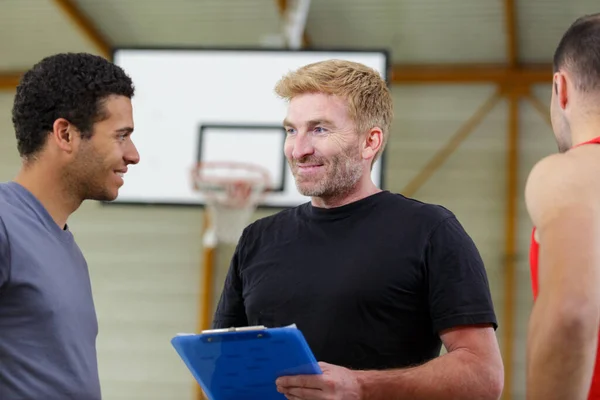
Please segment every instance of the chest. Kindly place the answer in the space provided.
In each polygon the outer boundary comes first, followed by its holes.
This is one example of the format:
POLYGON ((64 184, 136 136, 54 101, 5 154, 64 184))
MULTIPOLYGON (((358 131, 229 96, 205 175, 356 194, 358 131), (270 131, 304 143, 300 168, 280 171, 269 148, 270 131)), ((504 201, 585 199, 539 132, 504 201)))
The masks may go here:
POLYGON ((8 324, 12 318, 14 323, 34 324, 40 327, 44 326, 50 330, 68 337, 73 329, 95 338, 98 328, 92 297, 91 286, 87 264, 77 245, 72 241, 68 242, 40 232, 35 238, 10 237, 10 265, 10 279, 0 296, 0 313, 8 324))
POLYGON ((322 314, 324 318, 336 317, 351 319, 361 311, 367 311, 372 314, 414 312, 424 301, 426 288, 422 254, 419 249, 395 238, 384 238, 380 235, 371 235, 350 229, 347 233, 341 231, 335 236, 322 232, 302 232, 292 240, 275 240, 263 245, 245 260, 242 276, 244 300, 249 317, 267 323, 274 321, 297 320, 310 314, 313 320, 322 314))

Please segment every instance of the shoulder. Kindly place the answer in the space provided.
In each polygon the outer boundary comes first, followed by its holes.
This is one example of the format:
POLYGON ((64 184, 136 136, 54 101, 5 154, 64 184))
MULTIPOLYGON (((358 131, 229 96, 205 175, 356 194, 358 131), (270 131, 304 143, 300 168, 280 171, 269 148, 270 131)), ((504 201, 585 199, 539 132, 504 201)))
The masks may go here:
POLYGON ((16 183, 12 182, 0 182, 0 213, 11 213, 18 209, 22 208, 25 206, 23 201, 19 198, 18 193, 18 187, 16 183))
POLYGON ((449 250, 454 251, 470 249, 476 250, 474 242, 454 212, 442 205, 433 203, 429 203, 398 195, 402 199, 398 200, 404 204, 404 209, 413 217, 412 224, 418 227, 414 232, 419 232, 419 236, 424 241, 426 248, 435 248, 436 250, 443 251, 449 250))
POLYGON ((23 200, 18 197, 13 183, 0 183, 0 224, 3 225, 18 223, 22 214, 22 210, 29 206, 23 200))
POLYGON ((389 226, 389 232, 399 232, 402 236, 409 235, 413 243, 420 248, 426 249, 434 246, 439 249, 449 246, 462 246, 471 239, 453 211, 442 205, 423 201, 407 197, 400 194, 393 194, 390 205, 384 209, 379 218, 382 225, 389 226))
POLYGON ((525 190, 525 199, 527 208, 534 225, 539 226, 563 211, 569 211, 578 210, 586 213, 591 210, 600 211, 600 146, 583 146, 562 154, 553 154, 542 159, 534 165, 527 179, 525 190))
POLYGON ((305 209, 308 204, 304 204, 291 208, 289 208, 275 212, 271 215, 259 218, 247 225, 247 226, 244 230, 243 237, 248 238, 254 238, 258 235, 275 228, 279 227, 299 218, 301 214, 305 212, 305 209))
POLYGON ((3 232, 2 230, 4 226, 3 217, 14 214, 15 210, 11 196, 8 187, 5 183, 0 183, 0 236, 3 232))
POLYGON ((433 228, 437 227, 446 220, 456 218, 454 213, 452 211, 440 204, 430 203, 407 197, 397 193, 392 193, 392 200, 400 211, 401 210, 403 214, 408 214, 415 217, 418 222, 426 224, 433 228))

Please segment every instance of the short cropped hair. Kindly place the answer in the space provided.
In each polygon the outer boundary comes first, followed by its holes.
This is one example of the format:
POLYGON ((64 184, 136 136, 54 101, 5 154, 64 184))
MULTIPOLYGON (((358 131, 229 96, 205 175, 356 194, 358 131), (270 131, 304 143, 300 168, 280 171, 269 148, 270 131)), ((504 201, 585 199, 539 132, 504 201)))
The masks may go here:
POLYGON ((588 92, 600 89, 600 13, 580 17, 567 29, 558 45, 554 55, 553 66, 555 72, 563 68, 569 70, 573 75, 576 88, 583 92, 588 92))
POLYGON ((374 127, 379 127, 383 133, 383 143, 373 162, 378 158, 383 151, 388 139, 393 116, 393 103, 391 94, 386 82, 377 71, 360 63, 343 60, 327 60, 306 65, 284 76, 276 85, 275 92, 281 97, 289 101, 296 96, 307 93, 321 93, 338 96, 347 100, 349 115, 354 122, 359 133, 365 133, 374 127))
POLYGON ((131 99, 135 93, 132 81, 120 67, 99 56, 85 53, 61 53, 44 58, 23 75, 17 88, 12 113, 12 119, 16 135, 19 154, 26 159, 40 151, 43 147, 56 119, 64 118, 77 127, 83 138, 90 138, 93 133, 93 125, 107 117, 104 108, 104 101, 111 95, 121 95, 131 99))

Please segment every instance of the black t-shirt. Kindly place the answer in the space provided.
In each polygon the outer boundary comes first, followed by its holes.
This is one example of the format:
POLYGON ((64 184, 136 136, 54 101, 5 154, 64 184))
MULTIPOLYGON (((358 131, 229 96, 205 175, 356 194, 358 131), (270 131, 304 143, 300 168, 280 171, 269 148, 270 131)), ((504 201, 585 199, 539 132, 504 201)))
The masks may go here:
POLYGON ((483 262, 473 242, 452 213, 443 207, 424 203, 384 191, 353 203, 333 209, 317 208, 308 203, 256 221, 245 229, 235 250, 213 322, 214 328, 255 325, 275 327, 297 324, 318 360, 354 369, 377 369, 394 368, 420 364, 438 356, 441 349, 440 331, 456 326, 474 324, 497 324, 483 262))

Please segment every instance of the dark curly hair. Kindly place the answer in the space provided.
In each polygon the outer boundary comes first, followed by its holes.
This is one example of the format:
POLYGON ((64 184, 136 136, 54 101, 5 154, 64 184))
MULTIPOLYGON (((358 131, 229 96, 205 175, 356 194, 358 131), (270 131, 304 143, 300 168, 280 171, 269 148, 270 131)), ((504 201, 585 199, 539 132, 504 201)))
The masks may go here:
POLYGON ((135 93, 131 78, 118 66, 99 56, 85 53, 60 53, 43 59, 24 74, 17 88, 12 113, 12 119, 16 134, 18 150, 22 158, 28 158, 42 149, 56 119, 64 118, 76 126, 84 139, 92 136, 94 123, 105 119, 104 102, 109 95, 125 96, 131 99, 135 93))

